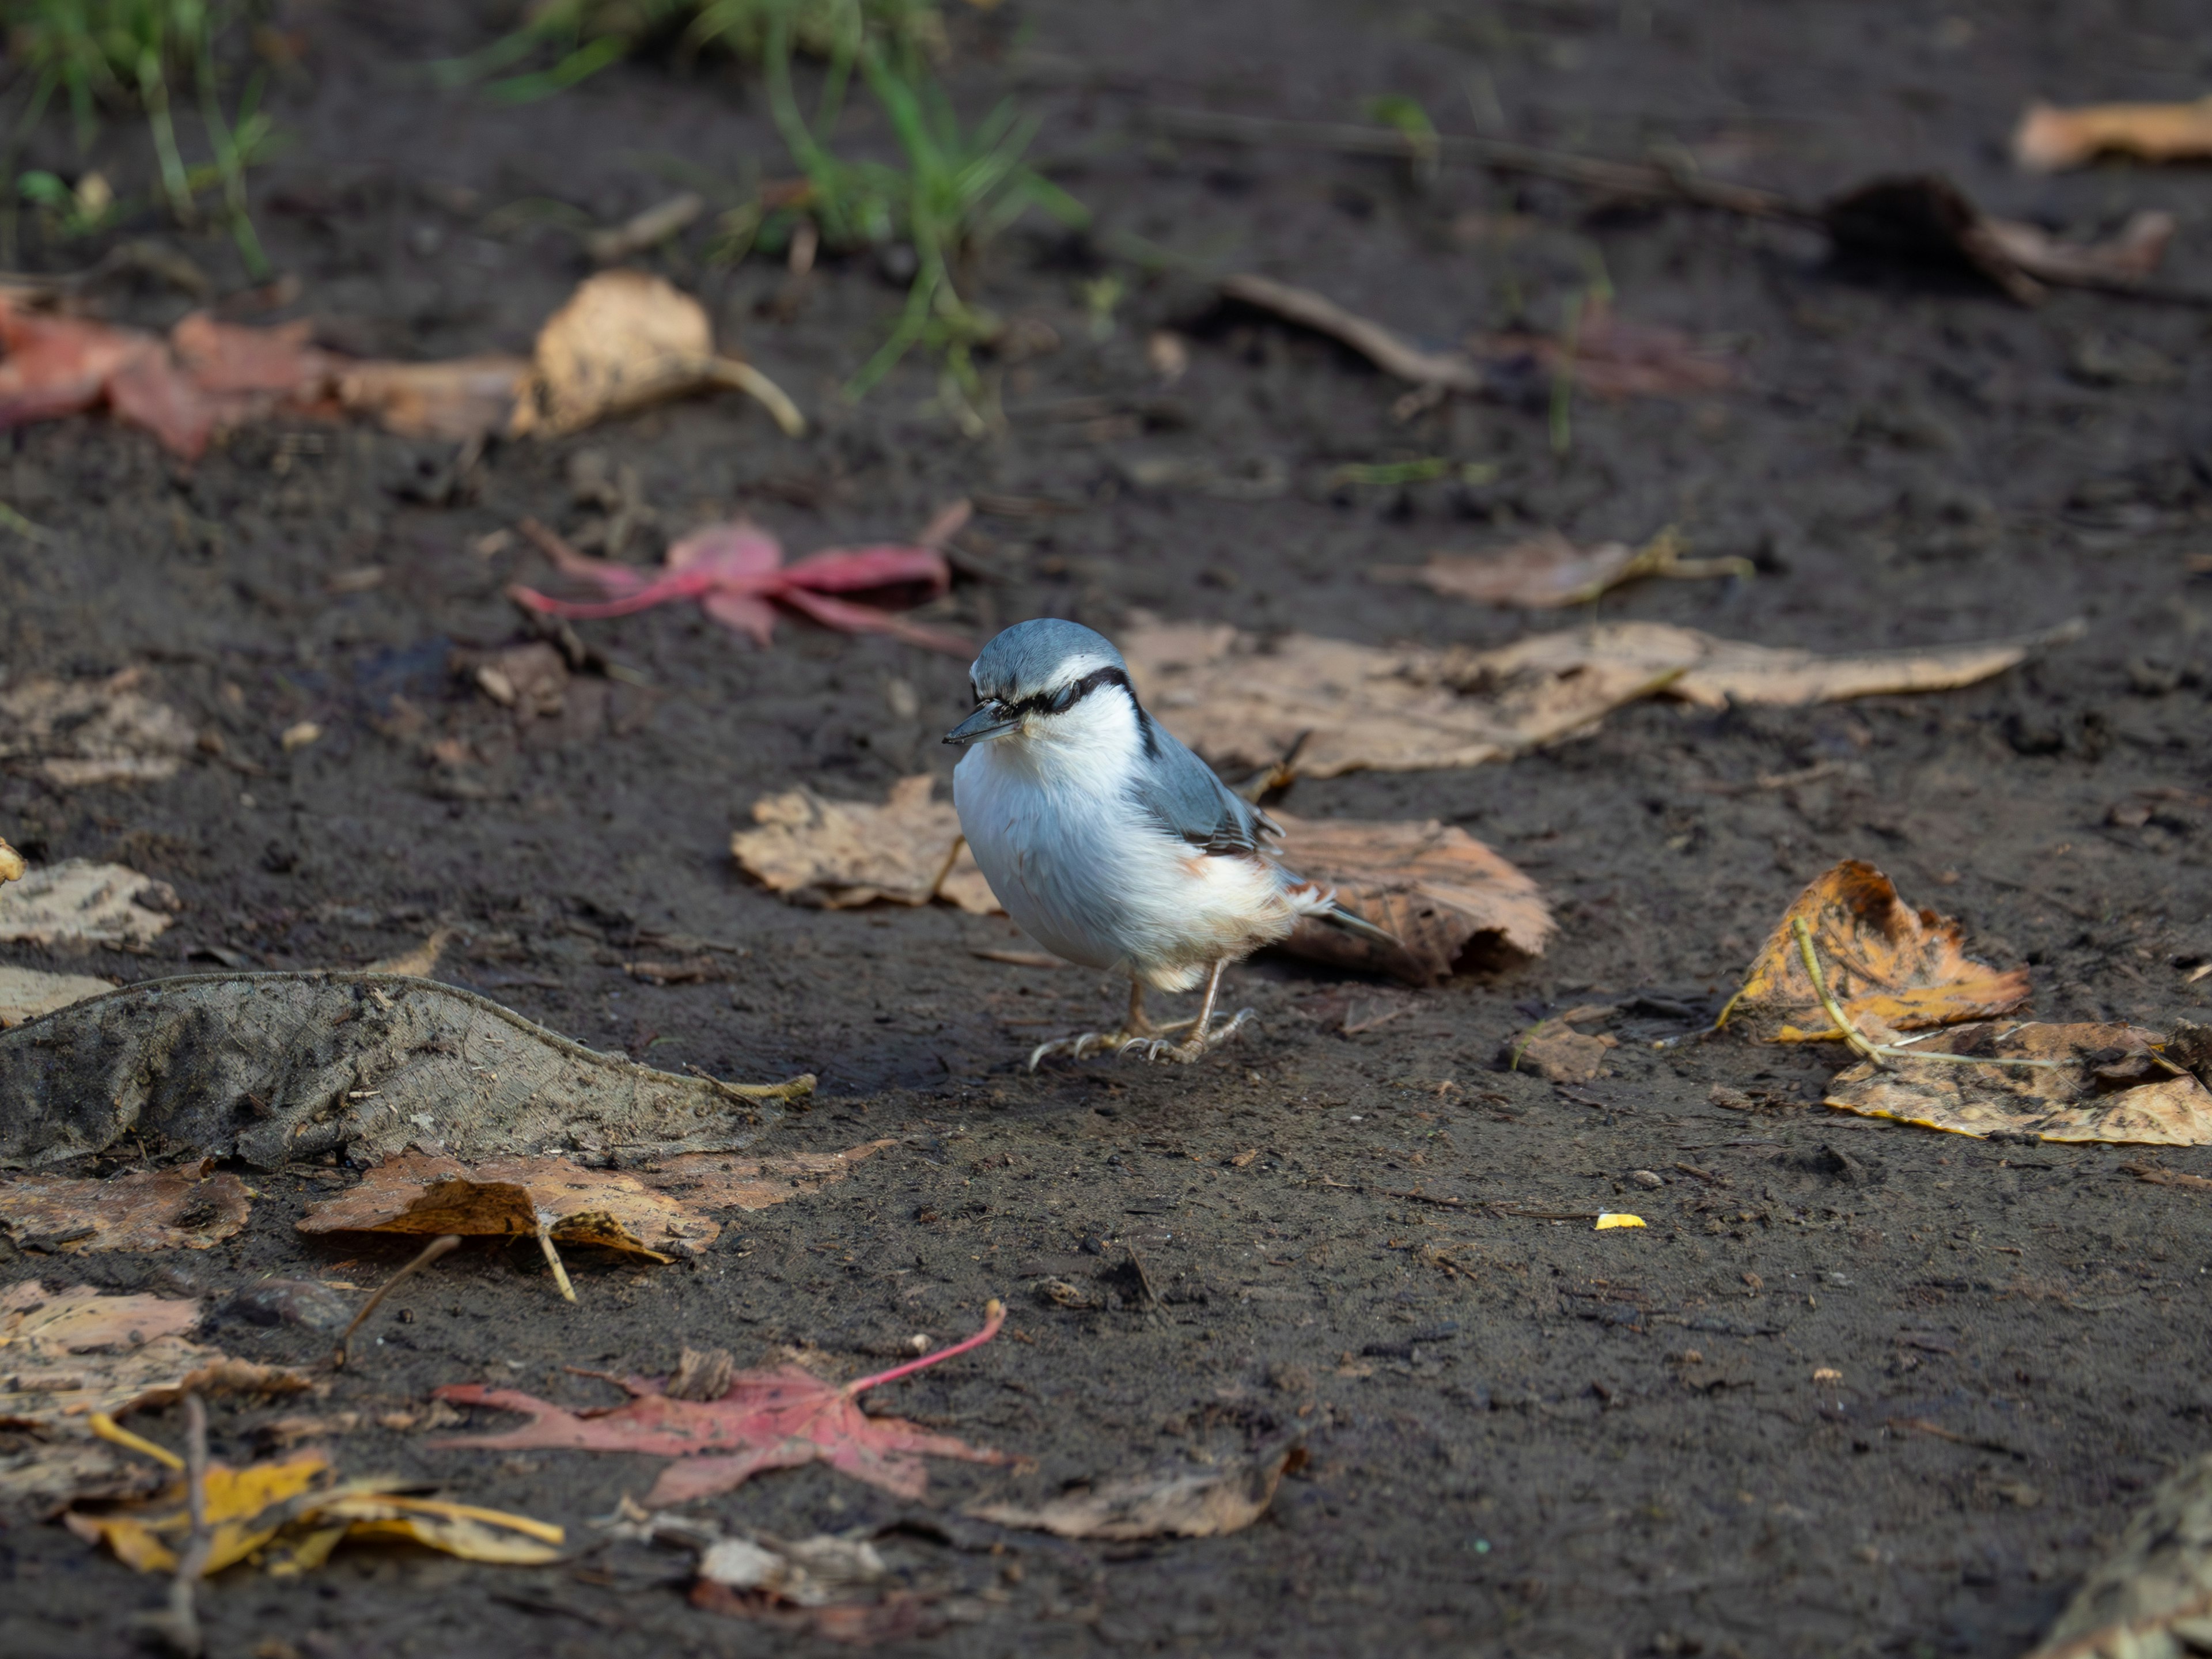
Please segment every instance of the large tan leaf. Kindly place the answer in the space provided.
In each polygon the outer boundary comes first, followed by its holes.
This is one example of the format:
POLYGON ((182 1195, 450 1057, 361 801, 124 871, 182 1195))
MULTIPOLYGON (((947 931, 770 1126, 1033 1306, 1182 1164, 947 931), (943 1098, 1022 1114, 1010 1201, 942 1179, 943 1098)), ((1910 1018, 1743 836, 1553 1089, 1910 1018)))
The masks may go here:
POLYGON ((1138 612, 1120 641, 1146 706, 1178 737, 1224 771, 1281 765, 1299 775, 1324 777, 1358 769, 1407 770, 1474 765, 1508 757, 1583 730, 1620 706, 1657 692, 1717 708, 1733 702, 1793 705, 1869 695, 1944 689, 1972 683, 2014 665, 2049 635, 1966 646, 1825 657, 1805 651, 1729 641, 1672 625, 1632 622, 1540 634, 1498 650, 1381 648, 1297 633, 1266 641, 1223 624, 1166 624, 1138 612))
POLYGON ((2212 1144, 2212 1095, 2193 1074, 2166 1070, 2153 1057, 2160 1040, 2156 1032, 2118 1024, 2025 1024, 2006 1027, 1993 1023, 1958 1027, 1925 1040, 1927 1048, 1969 1056, 2063 1060, 2062 1066, 2013 1066, 1908 1058, 1893 1048, 1885 1050, 1881 1066, 1865 1062, 1840 1074, 1831 1085, 1826 1103, 1858 1115, 1891 1119, 1966 1135, 2025 1134, 2055 1142, 2195 1146, 2212 1144))
POLYGON ((1826 987, 1854 1023, 1908 1030, 1989 1018, 2020 1006, 2030 991, 2026 967, 2001 970, 1967 956, 1958 921, 1905 905, 1884 872, 1860 860, 1845 860, 1815 879, 1793 901, 1720 1020, 1759 1038, 1781 1042, 1844 1040, 1819 1001, 1794 930, 1796 919, 1808 923, 1826 987))
POLYGON ((96 1411, 115 1417, 143 1406, 167 1405, 187 1391, 295 1392, 309 1387, 308 1378, 290 1370, 240 1360, 179 1334, 198 1322, 199 1302, 142 1295, 106 1295, 88 1285, 49 1292, 35 1279, 0 1290, 0 1426, 54 1426, 96 1411))
POLYGON ((830 1185, 890 1141, 877 1141, 835 1153, 769 1156, 680 1154, 652 1169, 625 1170, 589 1169, 564 1158, 501 1158, 466 1165, 454 1159, 410 1152, 378 1164, 352 1189, 310 1207, 296 1224, 301 1232, 369 1231, 435 1235, 538 1237, 542 1224, 556 1243, 594 1245, 668 1261, 665 1250, 696 1251, 713 1243, 722 1229, 706 1212, 716 1208, 759 1209, 830 1185))
POLYGON ((804 788, 758 800, 751 810, 759 829, 733 832, 731 850, 743 868, 771 890, 801 902, 832 908, 856 908, 879 900, 918 906, 939 896, 975 915, 995 914, 1001 908, 961 836, 957 811, 951 803, 932 799, 934 779, 923 774, 896 782, 883 806, 830 800, 804 788))
POLYGON ((47 678, 28 679, 0 694, 0 760, 32 761, 50 781, 63 787, 157 781, 173 776, 195 745, 197 736, 179 711, 135 690, 140 672, 126 670, 105 680, 65 682, 47 678))
POLYGON ((143 1250, 173 1248, 203 1249, 243 1230, 251 1207, 248 1189, 235 1174, 210 1172, 211 1160, 199 1167, 129 1171, 99 1181, 38 1174, 0 1175, 0 1226, 18 1238, 43 1237, 47 1250, 143 1250))
POLYGON ((1476 938, 1486 934, 1523 954, 1540 955, 1556 925, 1534 879, 1462 830, 1437 822, 1375 822, 1302 819, 1275 812, 1284 830, 1283 861, 1300 876, 1334 888, 1339 904, 1397 936, 1398 948, 1307 918, 1283 947, 1297 954, 1365 971, 1384 972, 1420 985, 1443 980, 1476 938))
POLYGON ((165 884, 123 866, 70 859, 30 872, 16 884, 0 889, 0 942, 21 942, 46 946, 99 945, 129 948, 146 945, 172 925, 177 896, 165 884))

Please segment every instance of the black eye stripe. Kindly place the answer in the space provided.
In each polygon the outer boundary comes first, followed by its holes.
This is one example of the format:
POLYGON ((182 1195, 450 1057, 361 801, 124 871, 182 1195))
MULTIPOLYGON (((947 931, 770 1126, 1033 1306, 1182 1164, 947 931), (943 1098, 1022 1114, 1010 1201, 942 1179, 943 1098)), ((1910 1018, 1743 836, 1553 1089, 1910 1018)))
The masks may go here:
POLYGON ((1049 693, 1037 693, 1017 702, 1000 700, 1000 707, 1010 718, 1036 714, 1058 714, 1068 711, 1100 687, 1111 684, 1130 690, 1131 681, 1124 670, 1109 666, 1096 670, 1063 688, 1049 693))

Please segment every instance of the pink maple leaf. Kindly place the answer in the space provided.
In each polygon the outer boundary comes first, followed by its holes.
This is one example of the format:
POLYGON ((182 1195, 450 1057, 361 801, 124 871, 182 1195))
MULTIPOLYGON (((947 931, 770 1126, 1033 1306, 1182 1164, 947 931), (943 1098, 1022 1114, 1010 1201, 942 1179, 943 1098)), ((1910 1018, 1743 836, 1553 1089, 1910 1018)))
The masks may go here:
POLYGON ((972 655, 975 643, 960 635, 919 624, 890 610, 838 596, 865 593, 911 604, 941 595, 950 586, 951 570, 938 548, 967 518, 965 501, 939 514, 915 545, 889 544, 818 550, 786 566, 779 541, 744 519, 713 524, 672 544, 658 578, 620 562, 587 558, 535 520, 524 520, 523 531, 564 573, 590 583, 608 597, 599 601, 558 600, 519 583, 507 591, 532 610, 568 618, 592 619, 627 615, 672 602, 693 599, 714 620, 764 647, 771 641, 779 603, 842 632, 879 633, 959 656, 972 655))
POLYGON ((649 1507, 670 1507, 729 1491, 759 1472, 820 1462, 908 1500, 919 1498, 926 1487, 925 1455, 993 1463, 1009 1462, 1006 1456, 892 1417, 869 1417, 857 1405, 858 1394, 943 1362, 992 1340, 1004 1322, 1005 1308, 994 1299, 982 1329, 964 1340, 883 1372, 837 1386, 795 1366, 735 1373, 724 1396, 708 1402, 669 1398, 662 1382, 640 1377, 612 1378, 633 1397, 621 1407, 574 1412, 516 1390, 469 1384, 441 1387, 434 1397, 457 1404, 483 1406, 526 1414, 532 1421, 501 1435, 434 1441, 435 1447, 509 1449, 556 1448, 644 1453, 684 1460, 665 1468, 645 1500, 649 1507))

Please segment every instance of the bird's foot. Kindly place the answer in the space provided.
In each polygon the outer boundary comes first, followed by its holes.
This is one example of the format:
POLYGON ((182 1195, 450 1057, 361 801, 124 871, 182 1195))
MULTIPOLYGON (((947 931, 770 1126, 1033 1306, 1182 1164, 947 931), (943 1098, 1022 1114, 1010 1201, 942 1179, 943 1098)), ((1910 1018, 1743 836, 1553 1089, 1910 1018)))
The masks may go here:
POLYGON ((1203 1036, 1194 1031, 1181 1043, 1170 1040, 1173 1033, 1194 1026, 1194 1020, 1185 1020, 1152 1027, 1138 1036, 1124 1030, 1084 1033, 1042 1043, 1032 1051, 1027 1068, 1033 1072, 1046 1058, 1080 1059, 1109 1052, 1118 1056, 1133 1053, 1148 1062, 1187 1063, 1200 1059, 1212 1048, 1234 1036, 1255 1018, 1255 1010, 1248 1008, 1203 1036))
MULTIPOLYGON (((1119 1052, 1127 1053, 1135 1050, 1148 1062, 1190 1063, 1199 1060, 1215 1047, 1239 1035, 1245 1026, 1255 1020, 1255 1011, 1248 1007, 1209 1031, 1193 1030, 1191 1036, 1180 1043, 1171 1042, 1163 1034, 1126 1042, 1119 1052)), ((1183 1022, 1194 1027, 1195 1022, 1183 1022)), ((1171 1031, 1178 1027, 1164 1028, 1171 1031)))

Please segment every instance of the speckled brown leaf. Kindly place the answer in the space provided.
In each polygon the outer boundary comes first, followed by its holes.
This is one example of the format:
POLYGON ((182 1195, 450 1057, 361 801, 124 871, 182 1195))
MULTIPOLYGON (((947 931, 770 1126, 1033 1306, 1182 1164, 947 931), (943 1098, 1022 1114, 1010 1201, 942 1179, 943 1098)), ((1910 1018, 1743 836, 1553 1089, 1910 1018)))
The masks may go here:
POLYGON ((115 1417, 138 1407, 169 1404, 185 1392, 294 1393, 309 1387, 308 1378, 294 1370, 240 1360, 179 1334, 198 1322, 199 1302, 143 1295, 106 1295, 88 1285, 49 1292, 34 1279, 0 1290, 0 1427, 52 1427, 98 1411, 115 1417))
POLYGON ((236 1175, 211 1172, 211 1160, 196 1167, 131 1170, 95 1181, 39 1174, 0 1175, 0 1226, 18 1243, 42 1239, 48 1252, 205 1249, 242 1231, 252 1206, 247 1188, 236 1175))
POLYGON ((145 945, 171 925, 178 898, 167 885, 122 866, 72 859, 30 872, 19 882, 0 889, 0 941, 65 947, 100 945, 129 949, 145 945))
POLYGON ((177 710, 136 689, 140 672, 129 669, 103 680, 25 679, 0 693, 0 760, 31 763, 49 781, 64 788, 159 781, 174 776, 197 742, 192 727, 177 710))
POLYGON ((1967 956, 1958 921, 1905 905, 1884 872, 1862 861, 1846 860, 1816 879, 1794 900, 1759 953, 1742 988, 1722 1016, 1722 1023, 1759 1038, 1777 1042, 1842 1041, 1842 1036, 1820 1005, 1793 929, 1799 917, 1807 921, 1828 988, 1855 1023, 1875 1022, 1893 1030, 1910 1030, 1988 1018, 2017 1008, 2029 994, 2027 969, 2000 969, 1967 956))
POLYGON ((1309 919, 1302 922, 1284 947, 1291 952, 1360 970, 1390 974, 1416 985, 1447 979, 1468 948, 1482 937, 1531 957, 1541 953, 1555 927, 1549 908, 1533 879, 1463 830, 1436 821, 1382 822, 1302 819, 1275 812, 1285 833, 1281 850, 1285 864, 1302 877, 1334 889, 1339 904, 1395 934, 1401 945, 1395 946, 1309 919))
POLYGON ((758 800, 751 809, 758 828, 733 833, 731 850, 741 866, 770 890, 799 902, 830 908, 854 908, 880 900, 916 906, 940 897, 974 915, 997 914, 1001 908, 960 834, 958 814, 951 802, 932 799, 935 780, 923 774, 894 782, 884 805, 830 800, 804 788, 758 800))
POLYGON ((2166 1070, 2154 1056, 2162 1040, 2149 1030, 2118 1024, 1978 1024, 1957 1027, 1925 1040, 1926 1048, 1952 1054, 2069 1061, 2061 1067, 1982 1066, 1886 1054, 1881 1067, 1865 1062, 1840 1074, 1830 1086, 1826 1103, 1858 1115, 1891 1119, 1965 1135, 2024 1134, 2054 1142, 2197 1146, 2212 1144, 2212 1095, 2193 1074, 2166 1070))

